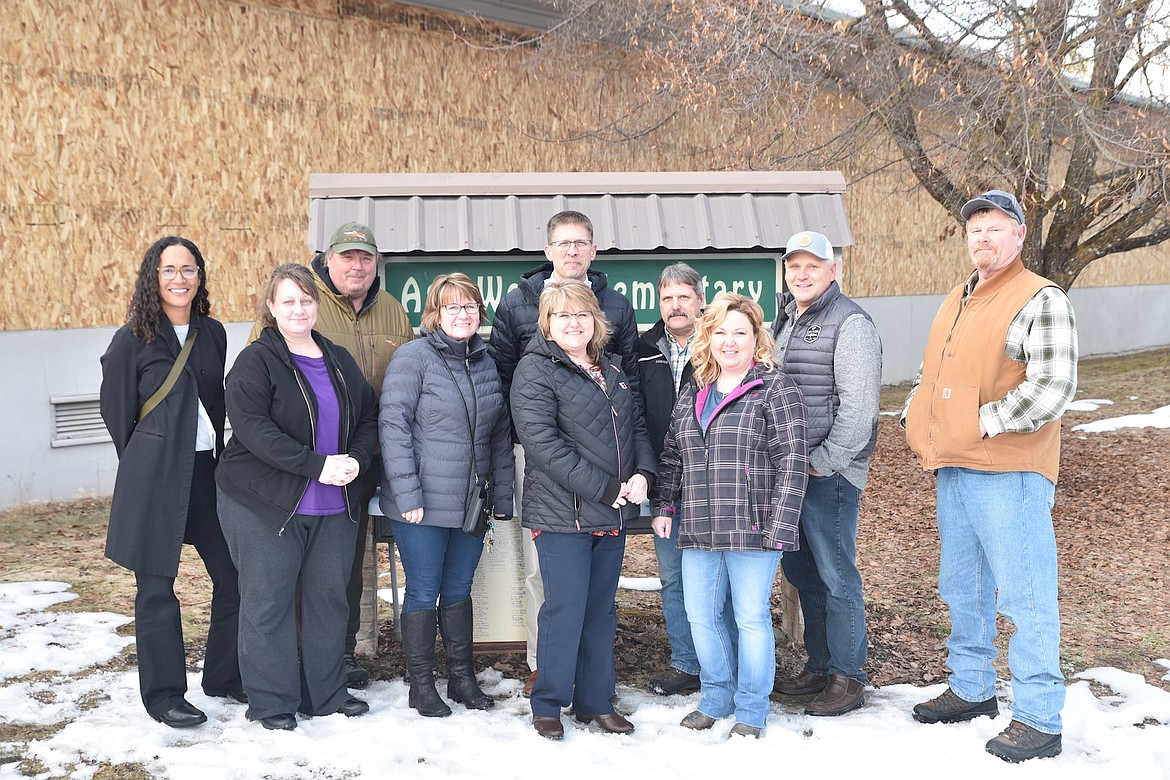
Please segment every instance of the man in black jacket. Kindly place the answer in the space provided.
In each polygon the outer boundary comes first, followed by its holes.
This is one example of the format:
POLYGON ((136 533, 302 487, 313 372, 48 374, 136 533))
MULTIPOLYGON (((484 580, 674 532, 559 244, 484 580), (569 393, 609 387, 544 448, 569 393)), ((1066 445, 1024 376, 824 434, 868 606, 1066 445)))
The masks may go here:
MULTIPOLYGON (((671 419, 671 413, 683 383, 691 381, 690 357, 696 322, 705 304, 702 278, 690 265, 680 262, 665 267, 658 281, 658 299, 662 318, 639 339, 640 380, 647 427, 657 459, 661 457, 664 438, 671 419)), ((671 666, 662 674, 648 681, 652 690, 662 696, 699 690, 699 665, 684 605, 681 569, 681 551, 677 546, 679 523, 674 523, 670 537, 654 537, 661 587, 663 615, 671 648, 671 666)))
MULTIPOLYGON (((547 244, 543 247, 547 262, 525 273, 518 286, 510 291, 496 307, 488 350, 497 367, 506 397, 510 396, 513 375, 528 342, 537 329, 537 317, 540 295, 547 281, 573 279, 583 281, 591 286, 613 331, 606 350, 620 356, 622 367, 640 404, 641 395, 638 391, 638 331, 633 309, 628 299, 608 286, 606 274, 588 270, 597 252, 591 220, 579 211, 563 211, 554 215, 547 224, 547 244)), ((536 670, 537 615, 543 600, 543 588, 534 545, 529 534, 521 533, 526 579, 526 611, 528 664, 533 673, 525 687, 525 694, 530 693, 536 670)), ((516 481, 514 504, 518 520, 520 513, 525 454, 517 444, 514 448, 516 481)))

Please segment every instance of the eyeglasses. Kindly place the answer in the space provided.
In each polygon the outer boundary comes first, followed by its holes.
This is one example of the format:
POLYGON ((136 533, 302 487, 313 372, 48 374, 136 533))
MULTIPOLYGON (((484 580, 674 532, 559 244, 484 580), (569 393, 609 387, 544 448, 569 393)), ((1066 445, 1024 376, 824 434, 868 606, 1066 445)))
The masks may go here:
POLYGON ((441 307, 445 313, 451 316, 457 316, 461 311, 471 315, 477 315, 481 309, 481 304, 472 302, 460 305, 452 303, 450 304, 445 304, 441 307))
POLYGON ((585 251, 593 245, 591 240, 577 239, 579 240, 559 240, 550 244, 560 252, 567 252, 571 247, 581 251, 585 251))
POLYGON ((180 267, 170 266, 164 266, 157 269, 160 277, 165 280, 171 280, 181 273, 182 277, 186 279, 194 279, 198 277, 199 270, 197 266, 184 266, 180 267))
POLYGON ((1013 199, 998 194, 988 193, 980 197, 1005 211, 1017 221, 1022 224, 1024 219, 1019 206, 1013 199))
POLYGON ((569 312, 562 311, 558 312, 552 312, 551 316, 556 321, 563 324, 567 324, 571 321, 585 323, 592 321, 593 317, 592 313, 588 311, 574 312, 569 312))

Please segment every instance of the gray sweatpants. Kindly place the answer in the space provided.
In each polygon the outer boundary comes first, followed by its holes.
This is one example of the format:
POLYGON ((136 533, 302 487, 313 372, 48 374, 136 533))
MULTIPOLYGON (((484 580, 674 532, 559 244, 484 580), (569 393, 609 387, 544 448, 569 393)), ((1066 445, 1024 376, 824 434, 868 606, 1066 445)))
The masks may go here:
POLYGON ((343 658, 348 611, 346 588, 356 542, 357 526, 344 513, 330 516, 293 515, 280 536, 273 528, 220 490, 216 492, 220 521, 232 558, 239 572, 240 603, 239 646, 241 678, 249 700, 247 718, 255 720, 277 714, 300 712, 309 715, 334 714, 348 698, 343 658), (301 630, 298 638, 296 612, 297 582, 301 588, 301 630))

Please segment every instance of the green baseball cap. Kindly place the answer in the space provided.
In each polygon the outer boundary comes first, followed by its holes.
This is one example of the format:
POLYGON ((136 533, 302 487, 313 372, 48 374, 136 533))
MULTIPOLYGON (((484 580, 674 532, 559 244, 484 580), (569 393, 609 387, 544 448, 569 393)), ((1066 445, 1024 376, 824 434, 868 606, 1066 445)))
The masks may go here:
POLYGON ((330 249, 337 253, 353 250, 361 250, 369 253, 377 257, 380 253, 374 241, 373 231, 367 226, 357 222, 347 222, 338 227, 331 238, 330 249))

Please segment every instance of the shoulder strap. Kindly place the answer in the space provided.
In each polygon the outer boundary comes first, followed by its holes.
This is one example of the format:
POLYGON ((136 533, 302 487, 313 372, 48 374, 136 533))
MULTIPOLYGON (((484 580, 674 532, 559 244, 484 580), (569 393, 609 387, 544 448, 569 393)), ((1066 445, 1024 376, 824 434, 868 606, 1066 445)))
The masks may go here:
MULTIPOLYGON (((431 343, 431 345, 447 372, 463 405, 469 431, 469 436, 472 455, 469 477, 469 481, 473 487, 478 484, 479 480, 477 457, 475 442, 475 430, 470 415, 466 400, 443 353, 431 343)), ((474 397, 474 382, 472 381, 471 391, 474 397)))
POLYGON ((180 374, 185 366, 198 332, 194 330, 186 340, 163 384, 143 405, 138 416, 138 423, 140 423, 164 400, 176 383, 180 374))

